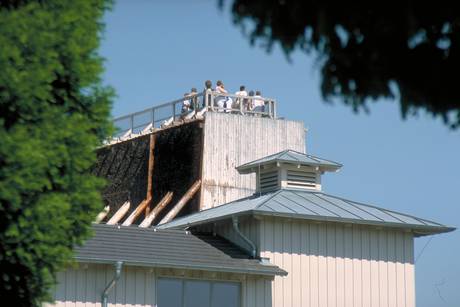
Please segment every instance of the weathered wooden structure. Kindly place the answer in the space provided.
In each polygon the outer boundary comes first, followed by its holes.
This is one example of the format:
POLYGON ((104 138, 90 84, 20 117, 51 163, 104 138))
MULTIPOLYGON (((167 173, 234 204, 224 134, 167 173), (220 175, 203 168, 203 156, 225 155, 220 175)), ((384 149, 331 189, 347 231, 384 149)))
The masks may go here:
MULTIPOLYGON (((236 166, 263 156, 288 148, 305 152, 305 131, 303 123, 276 118, 275 101, 267 99, 268 111, 262 114, 234 110, 219 112, 209 105, 200 115, 186 119, 173 114, 171 122, 164 118, 170 125, 159 124, 153 115, 158 113, 157 107, 121 118, 121 120, 129 119, 130 127, 127 132, 123 131, 125 136, 98 149, 98 162, 94 169, 94 173, 108 179, 109 185, 102 194, 109 209, 105 214, 98 217, 100 222, 120 223, 124 225, 139 224, 169 191, 173 193, 172 199, 152 217, 151 225, 193 212, 209 208, 250 195, 255 192, 254 174, 242 176, 235 170, 236 166), (150 121, 135 124, 135 119, 142 114, 149 114, 150 121), (192 186, 196 187, 190 197, 182 199, 192 186), (138 134, 133 132, 136 127, 138 134)), ((169 104, 171 109, 175 110, 177 102, 169 104)))

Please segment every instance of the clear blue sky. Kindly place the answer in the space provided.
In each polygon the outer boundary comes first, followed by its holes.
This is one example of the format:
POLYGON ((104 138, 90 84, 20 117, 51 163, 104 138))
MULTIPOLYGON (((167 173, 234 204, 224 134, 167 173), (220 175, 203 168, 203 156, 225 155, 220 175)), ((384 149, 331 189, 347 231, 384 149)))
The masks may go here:
MULTIPOLYGON (((351 109, 340 103, 332 105, 324 103, 319 92, 319 70, 314 58, 300 53, 293 54, 293 63, 288 63, 279 48, 268 54, 258 46, 251 47, 248 40, 233 23, 229 10, 219 11, 216 1, 118 1, 105 19, 106 29, 101 48, 102 55, 106 58, 104 82, 114 87, 118 95, 113 107, 113 116, 126 114, 178 98, 192 87, 201 89, 205 80, 223 80, 229 90, 234 91, 243 83, 250 89, 261 89, 264 95, 278 99, 278 113, 286 118, 303 121, 308 129, 306 144, 309 153, 341 162, 344 166, 341 172, 324 176, 323 189, 329 193, 430 219, 451 226, 459 227, 460 205, 459 201, 460 181, 460 131, 452 132, 437 119, 422 113, 417 119, 402 120, 397 101, 381 101, 371 106, 371 114, 354 114, 351 109)), ((417 307, 443 306, 460 306, 459 276, 460 230, 452 233, 434 236, 416 263, 416 279, 417 307)), ((416 242, 415 256, 420 253, 429 238, 418 238, 416 242)))

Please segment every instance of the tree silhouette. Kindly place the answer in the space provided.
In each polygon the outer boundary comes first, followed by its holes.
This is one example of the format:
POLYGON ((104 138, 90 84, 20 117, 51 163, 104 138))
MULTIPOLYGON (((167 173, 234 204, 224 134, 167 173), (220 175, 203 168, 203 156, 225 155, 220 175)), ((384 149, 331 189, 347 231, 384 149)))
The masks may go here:
POLYGON ((460 68, 460 11, 456 10, 449 1, 424 2, 404 1, 342 1, 324 0, 320 1, 288 0, 271 1, 257 0, 234 0, 231 7, 235 23, 245 29, 251 27, 247 34, 251 43, 262 42, 269 51, 278 42, 287 55, 297 49, 310 53, 314 51, 320 58, 322 79, 321 90, 324 100, 330 101, 338 97, 355 110, 366 109, 368 102, 384 97, 399 98, 403 118, 415 114, 420 110, 425 110, 435 116, 440 116, 448 127, 455 128, 460 127, 460 92, 458 88, 458 72, 460 68))

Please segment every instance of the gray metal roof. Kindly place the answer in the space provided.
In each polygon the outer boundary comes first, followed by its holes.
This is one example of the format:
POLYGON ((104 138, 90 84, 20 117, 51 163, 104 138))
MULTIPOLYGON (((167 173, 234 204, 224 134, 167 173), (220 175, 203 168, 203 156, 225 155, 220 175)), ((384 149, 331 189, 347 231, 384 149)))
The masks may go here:
POLYGON ((324 159, 314 156, 292 150, 284 150, 284 151, 252 161, 237 167, 236 169, 241 173, 248 173, 253 171, 259 166, 267 164, 279 162, 282 163, 291 163, 299 165, 318 166, 324 170, 331 171, 335 171, 343 166, 342 164, 332 161, 324 159))
POLYGON ((252 259, 239 248, 222 238, 210 235, 195 235, 182 230, 156 230, 152 228, 145 228, 100 224, 93 224, 94 236, 85 242, 82 247, 76 247, 76 260, 80 262, 95 263, 114 263, 121 260, 127 265, 154 267, 189 269, 262 275, 287 275, 285 271, 274 265, 262 263, 256 259, 252 259))
POLYGON ((381 226, 410 229, 418 236, 447 232, 454 230, 455 228, 445 226, 441 224, 409 215, 364 204, 316 191, 310 191, 282 189, 270 193, 249 197, 174 220, 157 228, 182 228, 227 218, 234 215, 243 215, 250 214, 294 218, 319 221, 327 221, 381 226))

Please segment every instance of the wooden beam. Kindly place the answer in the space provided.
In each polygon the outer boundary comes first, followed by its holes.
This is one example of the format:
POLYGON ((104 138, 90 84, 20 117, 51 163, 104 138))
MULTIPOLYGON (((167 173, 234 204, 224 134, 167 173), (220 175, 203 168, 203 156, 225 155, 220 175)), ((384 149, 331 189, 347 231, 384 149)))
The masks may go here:
MULTIPOLYGON (((146 199, 152 199, 153 197, 153 187, 152 183, 153 179, 154 159, 154 151, 155 147, 156 135, 152 133, 150 136, 149 149, 148 173, 147 190, 146 199)), ((145 216, 149 215, 150 210, 150 206, 145 207, 145 216)))
POLYGON ((173 194, 172 192, 168 192, 162 199, 152 210, 145 218, 138 227, 148 227, 151 225, 153 221, 158 215, 170 202, 172 200, 173 194))
POLYGON ((98 214, 95 220, 95 223, 99 223, 106 217, 109 212, 110 208, 110 206, 105 206, 103 210, 98 214))
POLYGON ((145 209, 150 203, 151 201, 151 199, 146 199, 142 201, 137 207, 128 217, 122 224, 124 226, 130 226, 145 209))
POLYGON ((165 217, 160 221, 159 225, 162 224, 166 223, 172 220, 180 211, 195 194, 199 189, 201 186, 201 181, 199 178, 188 190, 175 206, 171 209, 165 217))
POLYGON ((126 201, 109 220, 109 221, 106 223, 110 225, 117 224, 129 210, 130 206, 130 202, 128 201, 126 201))

